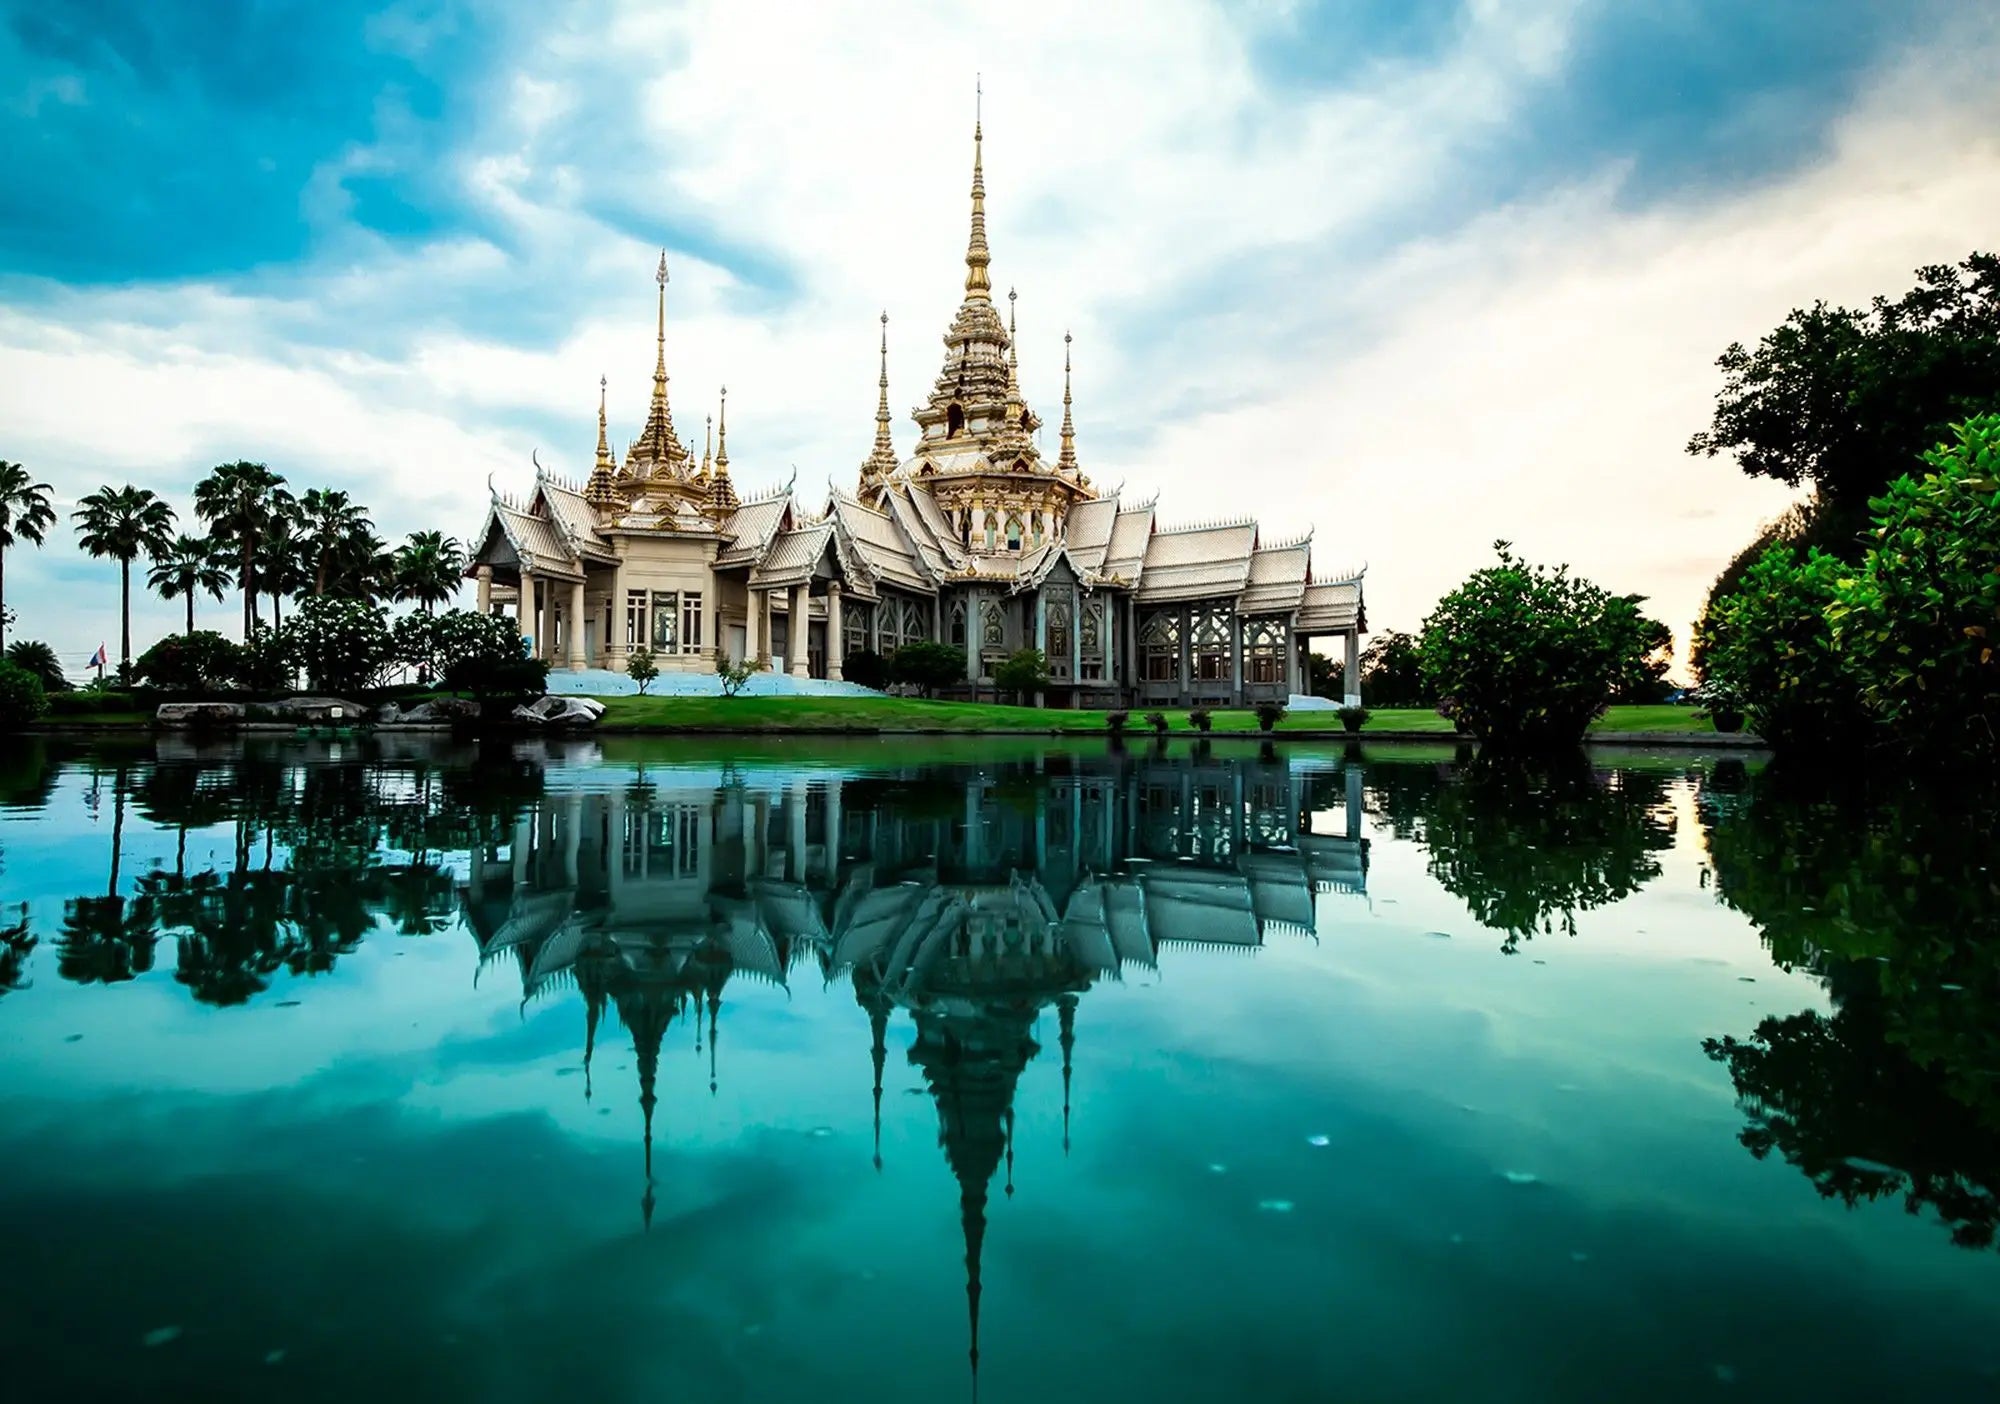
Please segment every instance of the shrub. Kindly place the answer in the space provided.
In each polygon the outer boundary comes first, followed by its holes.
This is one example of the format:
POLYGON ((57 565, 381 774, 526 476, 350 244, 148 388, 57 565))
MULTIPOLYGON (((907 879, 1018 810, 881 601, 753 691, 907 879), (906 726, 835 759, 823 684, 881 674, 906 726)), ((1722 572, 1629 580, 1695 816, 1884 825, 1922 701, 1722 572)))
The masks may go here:
POLYGON ((642 646, 632 652, 628 659, 626 669, 628 676, 636 683, 640 695, 645 696, 651 682, 657 678, 659 671, 657 663, 650 649, 642 646))
POLYGON ((864 687, 879 690, 887 686, 891 680, 891 671, 888 659, 878 653, 864 649, 846 655, 841 665, 845 680, 864 687))
POLYGON ((1022 701, 1028 693, 1040 691, 1050 683, 1050 676, 1047 661, 1041 649, 1027 648, 1012 653, 994 670, 995 687, 1012 692, 1017 702, 1022 701))
POLYGON ((1115 736, 1122 735, 1129 722, 1129 712, 1124 710, 1108 711, 1105 719, 1108 730, 1115 736))
POLYGON ((148 704, 131 692, 125 691, 95 688, 48 694, 48 715, 59 716, 80 716, 104 713, 128 713, 146 710, 148 704))
POLYGON ((1274 701, 1261 701, 1256 704, 1254 710, 1261 731, 1268 733, 1272 732, 1276 726, 1287 714, 1288 708, 1285 704, 1274 701))
POLYGON ((2000 756, 2000 417, 1991 414, 1957 426, 1955 439, 1924 456, 1932 471, 1919 482, 1906 475, 1871 502, 1877 528, 1859 574, 1838 581, 1827 614, 1833 640, 1865 704, 1910 751, 2000 756))
POLYGON ((716 671, 725 698, 736 696, 751 677, 768 666, 761 660, 748 658, 740 662, 732 662, 725 653, 718 651, 716 655, 716 671))
POLYGON ((198 631, 165 637, 144 652, 135 662, 135 672, 145 683, 167 692, 196 694, 226 690, 235 685, 244 668, 244 647, 213 631, 198 631))
POLYGON ((288 640, 281 634, 267 627, 260 626, 254 629, 247 643, 241 646, 239 669, 236 680, 240 687, 252 693, 267 694, 291 691, 295 683, 297 667, 288 640))
POLYGON ((1144 720, 1154 731, 1158 735, 1164 736, 1169 728, 1169 724, 1164 714, 1158 710, 1145 714, 1144 720))
POLYGON ((1870 723, 1853 680, 1837 650, 1827 610, 1848 567, 1814 547, 1802 558, 1791 546, 1777 543, 1766 550, 1744 575, 1741 590, 1721 600, 1703 624, 1706 686, 1740 699, 1752 729, 1778 749, 1804 749, 1848 742, 1866 734, 1870 723))
POLYGON ((1367 708, 1355 706, 1344 706, 1336 710, 1336 714, 1347 733, 1359 733, 1370 718, 1371 714, 1367 708))
POLYGON ((489 699, 537 696, 544 692, 549 665, 546 660, 527 658, 525 642, 513 618, 465 610, 452 610, 430 617, 426 624, 399 631, 399 636, 412 646, 421 642, 422 656, 403 655, 406 661, 429 667, 439 686, 449 691, 489 699))
POLYGON ((937 689, 965 680, 968 666, 968 658, 965 650, 938 642, 918 641, 900 647, 889 659, 893 681, 914 686, 926 697, 933 697, 937 689))
POLYGON ((41 717, 47 709, 47 695, 39 678, 32 673, 8 661, 0 661, 0 732, 18 731, 41 717))
POLYGON ((304 671, 313 690, 346 694, 358 692, 376 685, 395 659, 394 641, 383 610, 357 599, 323 595, 303 598, 280 632, 291 655, 304 671))
POLYGON ((1198 707, 1190 710, 1188 717, 1190 726, 1203 733, 1208 733, 1212 730, 1213 716, 1211 709, 1203 707, 1198 707))
POLYGON ((8 646, 5 655, 6 661, 32 674, 42 683, 45 693, 51 694, 69 691, 71 686, 64 674, 54 650, 45 642, 30 640, 19 640, 8 646))
POLYGON ((1440 700, 1439 709, 1475 736, 1492 743, 1530 747, 1576 745, 1619 688, 1642 671, 1657 641, 1656 625, 1638 612, 1637 597, 1618 597, 1560 567, 1534 566, 1513 555, 1508 542, 1495 542, 1498 564, 1482 569, 1442 599, 1424 622, 1419 654, 1424 685, 1440 700))

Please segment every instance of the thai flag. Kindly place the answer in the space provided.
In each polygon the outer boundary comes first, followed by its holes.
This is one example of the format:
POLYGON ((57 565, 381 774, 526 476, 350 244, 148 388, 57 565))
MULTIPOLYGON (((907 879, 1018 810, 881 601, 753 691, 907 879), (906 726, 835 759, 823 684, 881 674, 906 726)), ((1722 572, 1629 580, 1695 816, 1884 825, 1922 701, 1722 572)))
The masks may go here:
POLYGON ((91 657, 85 666, 89 668, 101 668, 107 665, 106 646, 101 642, 98 648, 91 657))

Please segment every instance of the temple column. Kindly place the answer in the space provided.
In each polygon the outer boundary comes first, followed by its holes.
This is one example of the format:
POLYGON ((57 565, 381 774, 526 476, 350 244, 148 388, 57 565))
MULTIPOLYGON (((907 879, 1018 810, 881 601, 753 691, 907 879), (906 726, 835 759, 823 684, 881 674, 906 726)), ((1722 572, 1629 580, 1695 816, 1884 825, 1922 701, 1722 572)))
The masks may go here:
POLYGON ((765 645, 764 632, 762 627, 763 597, 762 592, 746 587, 746 637, 743 663, 753 664, 762 658, 765 645))
POLYGON ((517 629, 529 642, 529 657, 539 657, 542 640, 536 612, 536 599, 535 580, 532 572, 524 566, 519 573, 518 596, 516 614, 517 629))
POLYGON ((837 581, 828 585, 827 602, 827 655, 826 676, 829 680, 843 680, 843 666, 844 643, 842 609, 842 588, 837 581))
POLYGON ((605 649, 604 663, 607 668, 622 669, 628 657, 629 645, 625 635, 625 614, 627 607, 624 570, 622 562, 614 568, 611 585, 611 625, 609 639, 605 649))
POLYGON ((1070 634, 1069 667, 1071 687, 1071 708, 1077 707, 1081 703, 1076 690, 1082 686, 1080 671, 1082 620, 1086 604, 1080 588, 1073 592, 1070 634))
POLYGON ((706 662, 725 653, 721 611, 720 582, 711 568, 708 574, 703 607, 705 635, 701 648, 706 662))
POLYGON ((1343 683, 1344 705, 1351 707, 1360 707, 1358 628, 1350 628, 1345 635, 1345 645, 1343 683))
POLYGON ((476 601, 478 613, 483 615, 491 612, 493 575, 492 566, 482 565, 476 569, 476 601))
MULTIPOLYGON (((1047 642, 1047 610, 1044 592, 1037 589, 1033 602, 1033 647, 1046 658, 1047 642)), ((1033 704, 1040 707, 1045 705, 1045 698, 1041 690, 1037 690, 1033 704)))
POLYGON ((587 636, 588 626, 585 616, 585 581, 580 578, 571 584, 569 604, 565 627, 565 639, 569 671, 580 672, 585 670, 587 662, 587 636))
POLYGON ((1232 611, 1230 622, 1230 646, 1231 650, 1230 679, 1232 701, 1240 705, 1244 701, 1242 658, 1243 636, 1241 617, 1232 611))
POLYGON ((980 592, 972 589, 967 595, 966 603, 967 617, 967 681, 973 685, 976 700, 976 685, 980 675, 979 665, 983 624, 980 615, 980 592))
POLYGON ((789 610, 788 643, 789 673, 796 678, 809 677, 809 619, 808 615, 809 583, 802 583, 792 589, 789 610))
POLYGON ((1298 678, 1301 647, 1301 641, 1297 633, 1297 616, 1294 612, 1288 618, 1285 636, 1288 641, 1286 676, 1286 686, 1288 694, 1296 694, 1302 691, 1298 678))
POLYGON ((1184 706, 1189 704, 1193 686, 1191 658, 1191 633, 1196 611, 1185 606, 1180 612, 1179 651, 1179 704, 1184 706))

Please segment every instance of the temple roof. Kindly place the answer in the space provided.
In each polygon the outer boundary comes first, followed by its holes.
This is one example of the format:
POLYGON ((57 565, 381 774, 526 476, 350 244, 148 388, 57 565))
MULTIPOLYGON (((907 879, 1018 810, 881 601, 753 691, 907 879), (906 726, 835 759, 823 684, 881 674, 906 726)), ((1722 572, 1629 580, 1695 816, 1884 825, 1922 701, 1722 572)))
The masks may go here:
POLYGON ((720 533, 733 539, 719 554, 715 563, 720 566, 749 564, 759 560, 786 519, 792 505, 790 492, 781 492, 741 504, 722 526, 720 533))
POLYGON ((834 535, 834 524, 830 518, 809 524, 780 531, 773 536, 766 551, 751 572, 751 585, 758 587, 792 587, 810 580, 818 563, 828 549, 834 535))
POLYGON ((1156 531, 1148 541, 1138 582, 1137 598, 1147 604, 1236 595, 1247 583, 1257 527, 1253 520, 1171 531, 1156 531))
POLYGON ((1361 574, 1349 578, 1306 586, 1300 609, 1298 627, 1303 631, 1330 633, 1366 628, 1361 574))
POLYGON ((1247 585, 1238 602, 1238 611, 1245 614, 1287 613, 1300 607, 1310 575, 1310 536, 1297 543, 1258 548, 1251 555, 1247 585))
POLYGON ((931 594, 935 589, 935 576, 929 574, 915 547, 889 512, 869 507, 836 490, 829 505, 830 517, 880 581, 914 592, 931 594))

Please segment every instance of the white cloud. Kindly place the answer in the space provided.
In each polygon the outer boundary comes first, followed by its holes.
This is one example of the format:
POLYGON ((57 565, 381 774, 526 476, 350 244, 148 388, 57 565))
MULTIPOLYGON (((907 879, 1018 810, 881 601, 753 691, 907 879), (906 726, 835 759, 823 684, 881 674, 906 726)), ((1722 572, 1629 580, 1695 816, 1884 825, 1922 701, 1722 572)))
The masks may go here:
MULTIPOLYGON (((1851 301, 1904 286, 1914 264, 1957 257, 1986 237, 2000 194, 1993 91, 1976 77, 1986 41, 1884 72, 1811 166, 1757 187, 1632 209, 1613 168, 1364 259, 1346 248, 1458 182, 1563 69, 1584 6, 1472 4, 1440 54, 1361 66, 1331 89, 1272 88, 1251 61, 1254 40, 1283 41, 1293 16, 1282 5, 1231 14, 1198 0, 1085 7, 1020 5, 986 19, 920 5, 621 7, 594 33, 567 15, 490 82, 486 123, 448 162, 448 176, 502 231, 407 248, 352 230, 320 262, 255 281, 78 291, 0 313, 0 410, 16 457, 72 495, 114 475, 183 488, 214 460, 262 456, 303 485, 333 481, 373 504, 385 529, 472 528, 491 472, 523 482, 529 450, 576 473, 588 466, 598 374, 609 373, 614 434, 627 440, 642 420, 652 359, 650 219, 676 233, 668 353, 681 432, 697 442, 717 385, 730 385, 732 461, 745 484, 850 478, 873 430, 875 311, 890 310, 892 397, 908 407, 927 391, 962 276, 971 72, 985 74, 989 205, 997 284, 1021 287, 1024 380, 1045 415, 1058 405, 1062 330, 1076 330, 1080 443, 1095 479, 1161 489, 1171 517, 1255 511, 1277 532, 1314 521, 1322 571, 1367 559, 1374 622, 1406 628, 1500 536, 1654 600, 1683 628, 1710 576, 1785 494, 1680 452, 1712 402, 1714 354, 1816 296, 1851 301), (495 341, 512 302, 552 329, 495 341), (479 326, 441 311, 479 298, 479 326)), ((10 595, 29 634, 105 634, 113 605, 32 593, 56 560, 9 559, 10 595)), ((174 626, 171 608, 146 608, 153 632, 174 626)))

